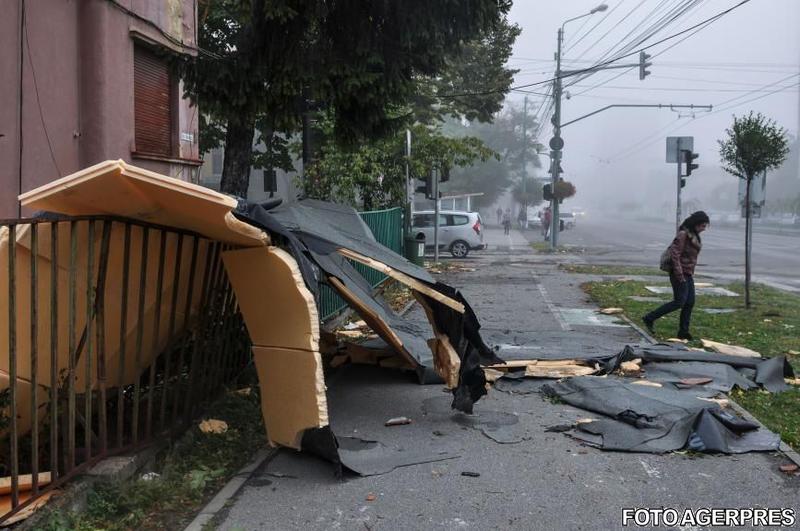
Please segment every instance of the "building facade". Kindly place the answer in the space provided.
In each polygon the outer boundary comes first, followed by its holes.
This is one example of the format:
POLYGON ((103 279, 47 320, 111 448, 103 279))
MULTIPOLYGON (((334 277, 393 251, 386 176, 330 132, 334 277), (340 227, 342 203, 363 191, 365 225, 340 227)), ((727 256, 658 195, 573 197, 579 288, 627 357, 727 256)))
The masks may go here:
POLYGON ((0 28, 0 212, 0 219, 30 214, 18 206, 17 195, 106 159, 121 159, 141 167, 186 180, 197 182, 201 163, 198 150, 198 109, 184 98, 181 83, 168 69, 168 54, 196 54, 197 0, 4 0, 0 28))
MULTIPOLYGON (((248 193, 246 199, 255 202, 259 202, 271 199, 279 198, 286 202, 296 200, 299 192, 296 180, 302 166, 301 161, 295 160, 295 171, 288 172, 278 169, 274 170, 270 176, 264 170, 251 168, 250 173, 248 193)), ((219 191, 222 174, 224 155, 224 149, 220 147, 212 149, 204 155, 204 163, 200 171, 199 184, 219 191)))

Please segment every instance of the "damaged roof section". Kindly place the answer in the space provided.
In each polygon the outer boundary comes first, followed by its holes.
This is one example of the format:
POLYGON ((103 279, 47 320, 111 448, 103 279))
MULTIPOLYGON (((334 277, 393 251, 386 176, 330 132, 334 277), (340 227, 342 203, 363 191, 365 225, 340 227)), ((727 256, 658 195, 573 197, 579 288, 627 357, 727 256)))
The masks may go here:
MULTIPOLYGON (((474 403, 487 392, 482 365, 501 362, 480 337, 478 320, 459 291, 437 282, 425 271, 377 242, 368 227, 352 208, 308 200, 268 210, 259 205, 245 204, 217 192, 117 161, 106 161, 27 193, 19 198, 26 207, 68 216, 115 216, 188 231, 227 245, 221 255, 252 343, 252 351, 262 390, 262 409, 270 443, 297 448, 304 447, 304 441, 327 441, 323 453, 337 454, 337 443, 329 426, 326 390, 319 343, 318 287, 324 282, 337 292, 382 339, 416 369, 420 382, 443 381, 454 391, 452 406, 470 413, 474 403), (398 317, 354 267, 352 262, 362 263, 408 286, 423 306, 430 321, 429 327, 398 317)), ((115 231, 109 237, 116 242, 122 237, 115 231)))
POLYGON ((416 367, 422 381, 428 381, 426 369, 434 368, 453 390, 453 408, 471 413, 474 402, 486 393, 486 380, 481 366, 501 362, 481 338, 478 320, 468 303, 456 289, 433 280, 425 269, 417 266, 378 243, 367 226, 352 208, 311 200, 304 200, 268 210, 256 204, 242 205, 236 214, 242 220, 273 232, 272 238, 289 242, 287 247, 299 263, 308 263, 301 267, 307 286, 325 281, 347 302, 376 333, 416 367), (421 331, 417 325, 394 314, 384 301, 372 294, 371 287, 345 258, 356 261, 384 273, 409 287, 425 309, 433 331, 421 331))

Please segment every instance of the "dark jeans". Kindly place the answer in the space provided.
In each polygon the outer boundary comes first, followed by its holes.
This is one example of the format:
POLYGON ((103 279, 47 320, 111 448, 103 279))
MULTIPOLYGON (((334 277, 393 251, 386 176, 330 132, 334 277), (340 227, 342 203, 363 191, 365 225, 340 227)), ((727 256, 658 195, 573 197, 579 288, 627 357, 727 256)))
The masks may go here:
POLYGON ((679 333, 688 333, 690 324, 692 310, 695 302, 695 289, 692 275, 685 275, 686 281, 680 284, 674 275, 670 275, 670 280, 673 291, 673 300, 663 305, 646 315, 645 319, 649 321, 654 321, 663 316, 676 310, 681 309, 679 324, 679 333))

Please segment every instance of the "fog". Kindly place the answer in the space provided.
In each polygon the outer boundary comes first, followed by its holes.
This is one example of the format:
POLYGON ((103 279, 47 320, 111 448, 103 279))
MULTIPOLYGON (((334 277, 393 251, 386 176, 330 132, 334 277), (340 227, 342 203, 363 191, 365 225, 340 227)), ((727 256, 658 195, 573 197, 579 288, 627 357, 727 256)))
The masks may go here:
MULTIPOLYGON (((799 116, 797 74, 800 69, 800 3, 796 0, 752 0, 712 23, 648 50, 653 56, 650 76, 640 82, 637 68, 630 71, 612 70, 597 73, 566 88, 572 97, 563 100, 562 124, 606 105, 618 103, 714 105, 714 111, 677 112, 666 109, 612 109, 563 128, 565 178, 575 184, 579 194, 569 202, 584 209, 674 214, 676 189, 676 166, 665 162, 665 136, 693 136, 699 165, 683 190, 683 200, 706 209, 735 211, 738 181, 720 168, 717 142, 732 122, 732 114, 741 115, 753 110, 763 113, 797 136, 799 116)), ((607 0, 608 10, 566 24, 564 69, 586 68, 619 42, 628 42, 646 23, 652 23, 669 8, 694 4, 694 8, 645 41, 650 43, 679 32, 739 3, 739 0, 660 1, 652 0, 607 0)), ((568 2, 516 0, 510 18, 522 28, 510 65, 519 69, 514 86, 532 84, 552 78, 557 29, 565 20, 589 12, 600 0, 572 0, 568 2)), ((546 145, 552 133, 542 100, 547 84, 528 87, 528 107, 547 120, 538 138, 546 145)), ((800 171, 794 158, 782 171, 783 188, 767 186, 768 199, 790 187, 800 193, 800 171)), ((525 93, 516 90, 509 95, 510 101, 521 106, 525 93)), ((638 54, 619 63, 637 63, 638 54)), ((545 177, 546 168, 538 176, 545 177)))

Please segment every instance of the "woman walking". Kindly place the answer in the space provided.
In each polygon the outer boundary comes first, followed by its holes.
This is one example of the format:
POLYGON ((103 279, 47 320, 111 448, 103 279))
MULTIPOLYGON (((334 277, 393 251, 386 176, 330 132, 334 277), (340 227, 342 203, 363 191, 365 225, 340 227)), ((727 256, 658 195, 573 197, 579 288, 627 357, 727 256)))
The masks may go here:
POLYGON ((654 323, 658 318, 681 308, 677 337, 681 339, 692 340, 693 338, 689 331, 692 310, 695 302, 694 272, 702 245, 700 234, 707 229, 710 221, 708 215, 702 211, 697 211, 692 214, 682 223, 676 236, 668 249, 671 264, 670 277, 673 293, 673 300, 645 315, 642 320, 650 333, 654 333, 654 323))

